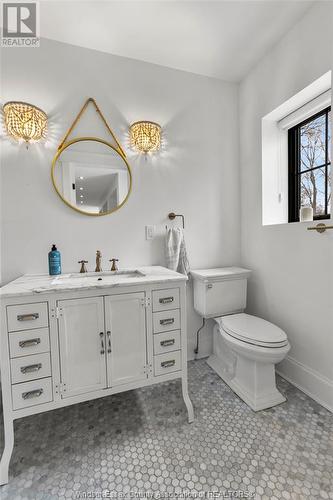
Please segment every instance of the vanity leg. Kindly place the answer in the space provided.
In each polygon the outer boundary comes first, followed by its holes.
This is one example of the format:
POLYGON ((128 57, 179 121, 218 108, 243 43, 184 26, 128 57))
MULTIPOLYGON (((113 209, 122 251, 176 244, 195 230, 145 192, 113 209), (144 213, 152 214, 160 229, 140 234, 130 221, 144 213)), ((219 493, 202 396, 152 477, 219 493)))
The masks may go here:
POLYGON ((4 408, 4 448, 1 459, 0 466, 0 485, 8 484, 8 473, 9 465, 13 449, 14 443, 14 422, 11 416, 6 415, 6 411, 4 408))
POLYGON ((183 399, 187 409, 188 415, 188 422, 191 423, 194 421, 194 413, 193 406, 188 393, 188 389, 187 376, 183 376, 182 379, 182 391, 183 399))

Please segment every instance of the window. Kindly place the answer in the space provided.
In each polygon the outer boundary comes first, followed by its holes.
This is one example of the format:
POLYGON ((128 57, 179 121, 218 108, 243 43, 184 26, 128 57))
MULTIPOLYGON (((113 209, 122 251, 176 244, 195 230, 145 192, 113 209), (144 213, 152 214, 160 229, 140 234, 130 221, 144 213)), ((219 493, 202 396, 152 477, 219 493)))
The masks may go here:
POLYGON ((288 153, 289 175, 289 222, 294 222, 299 221, 299 211, 302 206, 312 206, 315 220, 330 218, 331 190, 331 108, 328 107, 288 130, 288 153))

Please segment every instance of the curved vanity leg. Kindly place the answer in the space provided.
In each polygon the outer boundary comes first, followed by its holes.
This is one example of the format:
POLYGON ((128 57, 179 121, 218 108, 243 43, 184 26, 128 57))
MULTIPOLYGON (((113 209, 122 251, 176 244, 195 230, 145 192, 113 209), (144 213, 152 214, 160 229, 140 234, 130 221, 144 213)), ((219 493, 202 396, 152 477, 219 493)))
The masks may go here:
POLYGON ((188 422, 191 423, 194 421, 194 413, 193 406, 188 393, 188 389, 187 378, 183 377, 182 378, 182 391, 183 399, 187 409, 188 415, 188 422))
POLYGON ((5 414, 6 410, 4 408, 4 448, 1 459, 0 466, 0 485, 8 484, 8 473, 9 465, 13 449, 14 443, 14 422, 12 418, 5 414))

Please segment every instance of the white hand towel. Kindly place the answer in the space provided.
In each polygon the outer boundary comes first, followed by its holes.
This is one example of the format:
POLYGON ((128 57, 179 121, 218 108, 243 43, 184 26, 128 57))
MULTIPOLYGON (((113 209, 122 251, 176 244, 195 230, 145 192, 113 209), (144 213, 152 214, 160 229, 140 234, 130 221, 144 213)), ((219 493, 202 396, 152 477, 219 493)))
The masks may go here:
POLYGON ((183 229, 179 227, 175 227, 167 229, 166 234, 165 246, 166 250, 166 264, 169 269, 176 271, 183 274, 188 275, 189 271, 189 263, 186 248, 184 234, 183 229))

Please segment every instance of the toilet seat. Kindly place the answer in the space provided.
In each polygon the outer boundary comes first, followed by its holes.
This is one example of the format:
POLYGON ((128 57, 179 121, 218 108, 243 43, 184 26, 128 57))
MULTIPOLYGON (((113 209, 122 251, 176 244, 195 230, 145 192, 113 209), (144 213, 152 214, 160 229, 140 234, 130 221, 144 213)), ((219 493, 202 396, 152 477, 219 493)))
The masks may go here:
POLYGON ((219 317, 215 319, 219 326, 223 328, 224 332, 234 338, 245 343, 254 345, 259 347, 274 348, 284 347, 289 343, 285 332, 275 325, 263 319, 243 313, 239 314, 236 314, 219 317))

